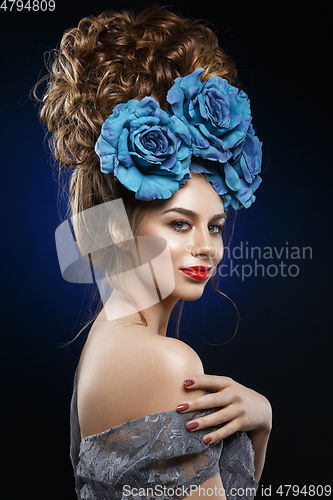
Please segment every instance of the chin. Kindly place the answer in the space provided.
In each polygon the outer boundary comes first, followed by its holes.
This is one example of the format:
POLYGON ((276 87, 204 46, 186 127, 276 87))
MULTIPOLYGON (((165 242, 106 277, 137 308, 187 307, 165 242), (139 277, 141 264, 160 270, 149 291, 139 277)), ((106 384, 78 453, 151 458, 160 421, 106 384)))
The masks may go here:
POLYGON ((192 296, 187 298, 183 298, 184 301, 194 301, 199 300, 202 296, 204 294, 200 294, 200 295, 195 296, 197 297, 192 296))
POLYGON ((191 301, 195 301, 201 298, 204 292, 205 286, 195 284, 197 285, 191 290, 187 289, 189 288, 187 285, 186 290, 180 290, 179 293, 176 293, 178 300, 191 301))

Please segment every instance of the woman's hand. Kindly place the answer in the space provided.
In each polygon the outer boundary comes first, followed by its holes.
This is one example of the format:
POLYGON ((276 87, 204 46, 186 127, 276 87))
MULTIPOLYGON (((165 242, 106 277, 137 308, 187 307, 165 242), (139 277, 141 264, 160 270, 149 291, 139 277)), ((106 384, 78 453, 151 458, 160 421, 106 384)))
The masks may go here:
POLYGON ((184 385, 189 391, 193 388, 214 389, 216 392, 181 403, 177 408, 180 413, 212 408, 221 408, 213 413, 187 423, 187 428, 191 431, 209 427, 214 427, 224 424, 220 428, 204 436, 204 442, 212 444, 219 440, 224 439, 237 431, 261 431, 268 434, 271 430, 272 416, 271 406, 267 399, 254 391, 239 384, 230 378, 221 376, 201 375, 192 380, 188 380, 184 381, 184 385))
POLYGON ((272 425, 272 410, 269 402, 265 397, 254 391, 239 384, 230 378, 221 376, 203 375, 184 381, 184 385, 189 391, 193 388, 211 389, 217 391, 182 403, 176 408, 180 413, 212 408, 219 408, 218 410, 206 416, 187 422, 188 431, 193 431, 210 427, 222 426, 218 429, 204 436, 203 442, 212 444, 231 435, 237 431, 246 431, 251 439, 255 454, 255 477, 259 482, 265 459, 265 454, 268 440, 272 425))

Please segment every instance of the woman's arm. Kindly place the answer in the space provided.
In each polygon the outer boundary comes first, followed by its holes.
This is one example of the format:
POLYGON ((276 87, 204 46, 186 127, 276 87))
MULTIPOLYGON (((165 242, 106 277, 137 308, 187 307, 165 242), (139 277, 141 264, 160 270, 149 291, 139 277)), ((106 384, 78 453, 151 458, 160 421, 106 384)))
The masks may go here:
POLYGON ((267 446, 269 438, 271 428, 267 429, 257 429, 248 432, 248 436, 250 437, 255 454, 254 464, 255 466, 255 479, 259 482, 263 469, 265 461, 266 453, 267 446))
POLYGON ((224 424, 219 429, 204 436, 204 442, 212 444, 220 439, 224 439, 237 431, 246 431, 251 439, 255 455, 255 478, 259 481, 263 469, 267 445, 272 425, 272 410, 269 402, 265 397, 227 377, 202 375, 184 381, 184 385, 189 390, 201 388, 214 390, 214 393, 183 402, 177 407, 177 411, 193 411, 201 409, 216 408, 221 407, 221 409, 211 414, 187 423, 193 431, 204 428, 224 424))

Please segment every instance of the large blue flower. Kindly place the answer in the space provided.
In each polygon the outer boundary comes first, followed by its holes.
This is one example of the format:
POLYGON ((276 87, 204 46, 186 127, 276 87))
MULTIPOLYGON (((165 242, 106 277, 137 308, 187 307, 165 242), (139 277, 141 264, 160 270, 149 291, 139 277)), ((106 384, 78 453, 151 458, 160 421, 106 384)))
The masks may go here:
POLYGON ((187 126, 176 116, 171 116, 160 108, 158 102, 151 97, 145 97, 141 101, 131 100, 124 104, 118 104, 104 123, 95 150, 100 160, 102 172, 107 173, 112 172, 126 188, 136 193, 136 198, 141 200, 164 199, 169 199, 190 176, 189 169, 191 154, 190 146, 191 140, 187 126))
POLYGON ((192 171, 197 173, 204 172, 214 188, 219 195, 225 198, 224 205, 225 211, 230 206, 237 210, 243 207, 248 208, 256 199, 254 192, 260 184, 262 179, 259 175, 261 168, 261 152, 262 144, 254 134, 253 126, 250 124, 241 152, 236 159, 230 158, 230 160, 224 164, 217 162, 205 161, 202 163, 193 162, 190 167, 192 171))
POLYGON ((188 126, 192 140, 192 151, 194 156, 199 156, 206 159, 224 163, 230 159, 240 155, 251 120, 250 103, 246 94, 231 85, 224 79, 220 77, 212 77, 203 83, 200 78, 204 70, 200 68, 189 75, 175 80, 173 87, 168 92, 167 99, 174 114, 188 126))

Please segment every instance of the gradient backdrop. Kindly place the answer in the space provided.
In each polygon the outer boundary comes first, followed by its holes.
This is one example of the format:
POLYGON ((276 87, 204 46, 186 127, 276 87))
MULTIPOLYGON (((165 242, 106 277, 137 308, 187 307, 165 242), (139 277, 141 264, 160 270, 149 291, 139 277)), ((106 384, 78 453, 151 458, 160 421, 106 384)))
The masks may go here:
MULTIPOLYGON (((266 488, 272 486, 272 497, 279 498, 274 492, 280 485, 325 485, 331 483, 332 415, 332 332, 331 321, 332 305, 331 272, 332 238, 331 228, 332 166, 331 157, 332 127, 331 55, 329 51, 329 2, 302 3, 220 2, 209 0, 203 2, 174 1, 174 10, 184 15, 207 20, 215 25, 221 44, 236 62, 243 88, 251 98, 255 130, 264 143, 263 181, 254 207, 238 212, 234 237, 231 243, 233 265, 255 264, 244 255, 246 246, 275 247, 282 256, 257 262, 265 265, 266 276, 241 277, 240 268, 220 281, 220 289, 237 304, 241 317, 237 335, 227 343, 236 328, 232 303, 210 290, 201 301, 187 305, 182 318, 180 337, 200 353, 207 373, 227 375, 267 396, 273 405, 274 422, 262 484, 266 488), (291 247, 312 247, 304 259, 291 259, 291 247), (286 276, 271 276, 282 261, 286 276), (241 252, 242 246, 245 260, 236 258, 241 252)), ((67 348, 59 347, 75 336, 89 316, 89 290, 65 282, 60 275, 53 235, 59 222, 58 190, 35 104, 28 94, 40 76, 44 74, 43 54, 56 46, 66 28, 76 25, 82 17, 109 9, 133 8, 140 10, 151 2, 88 0, 56 0, 55 12, 11 11, 0 8, 1 34, 1 90, 0 94, 1 146, 2 323, 1 356, 3 398, 1 497, 15 500, 29 496, 36 500, 75 499, 74 486, 69 458, 69 408, 73 376, 85 335, 67 348)))

